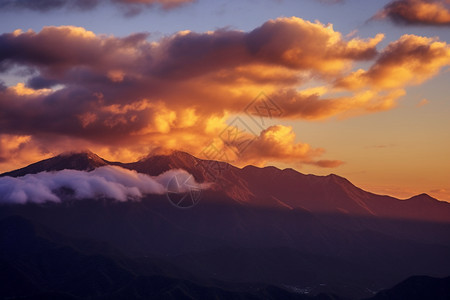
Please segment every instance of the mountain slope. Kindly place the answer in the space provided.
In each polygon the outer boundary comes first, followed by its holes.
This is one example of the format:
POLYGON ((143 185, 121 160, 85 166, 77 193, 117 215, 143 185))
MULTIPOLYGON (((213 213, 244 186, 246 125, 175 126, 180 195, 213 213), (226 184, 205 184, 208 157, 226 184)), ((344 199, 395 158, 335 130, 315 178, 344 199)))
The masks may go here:
POLYGON ((332 213, 337 213, 350 215, 373 216, 385 218, 418 220, 427 221, 450 222, 450 203, 439 201, 425 194, 418 195, 407 200, 400 200, 393 197, 377 195, 363 190, 355 186, 351 182, 344 178, 333 174, 326 176, 305 175, 291 169, 281 170, 273 167, 259 168, 252 166, 248 166, 239 171, 241 177, 248 183, 249 189, 258 199, 271 197, 280 201, 292 208, 302 208, 311 212, 332 213))
MULTIPOLYGON (((257 285, 258 289, 242 289, 237 286, 230 290, 212 285, 207 286, 198 284, 190 281, 166 276, 156 274, 148 275, 148 263, 140 268, 130 269, 130 263, 125 262, 130 259, 114 257, 102 254, 88 255, 63 243, 55 242, 55 239, 70 241, 56 233, 45 229, 52 238, 46 237, 39 234, 39 227, 28 220, 17 216, 0 219, 0 278, 3 282, 0 286, 0 299, 92 299, 96 300, 105 299, 282 299, 312 300, 317 299, 333 299, 327 296, 313 297, 296 294, 275 286, 265 285, 257 285)), ((150 265, 150 273, 154 273, 154 267, 150 265)))
POLYGON ((32 164, 23 168, 1 174, 0 176, 8 176, 15 177, 24 176, 27 174, 35 174, 41 172, 48 171, 58 171, 66 169, 80 170, 84 170, 89 171, 94 169, 98 167, 110 164, 109 162, 101 158, 95 154, 89 151, 83 151, 79 152, 71 152, 63 153, 55 157, 43 160, 32 164))
MULTIPOLYGON (((261 286, 278 285, 292 291, 310 292, 315 295, 324 292, 355 298, 372 296, 373 292, 411 276, 419 274, 438 277, 447 276, 450 269, 450 227, 447 204, 423 194, 406 201, 362 191, 344 178, 334 175, 325 176, 305 175, 291 169, 281 170, 273 167, 259 168, 251 166, 240 169, 226 163, 201 160, 182 152, 175 152, 170 155, 150 156, 134 163, 108 162, 89 152, 61 155, 1 176, 20 176, 25 174, 69 168, 88 171, 99 166, 114 165, 152 175, 176 168, 182 168, 193 174, 199 182, 213 182, 212 188, 201 192, 202 199, 194 208, 185 210, 175 208, 164 195, 147 194, 139 201, 119 202, 104 198, 88 199, 65 199, 60 203, 0 205, 0 219, 20 216, 37 228, 43 226, 50 231, 39 231, 39 239, 32 234, 27 234, 23 245, 37 244, 38 257, 37 261, 23 261, 22 257, 34 257, 36 248, 27 246, 11 252, 0 261, 14 288, 46 293, 37 282, 50 280, 52 290, 66 297, 68 289, 57 289, 50 273, 45 273, 37 263, 42 258, 64 259, 58 263, 75 269, 64 278, 81 277, 80 285, 95 294, 122 297, 128 294, 137 294, 144 299, 162 293, 171 297, 188 297, 192 291, 220 297, 233 290, 236 284, 248 287, 250 282, 260 282, 261 286), (162 289, 155 291, 148 282, 163 280, 162 289), (92 265, 97 267, 92 272, 96 278, 80 276, 92 265), (69 264, 64 258, 78 262, 76 266, 69 264), (24 277, 23 265, 28 268, 24 277), (14 253, 24 253, 19 258, 14 253), (21 264, 11 264, 18 259, 21 264)), ((0 224, 5 243, 16 240, 14 230, 5 231, 6 225, 0 224)), ((251 291, 247 296, 248 289, 238 289, 237 298, 259 298, 251 291)), ((266 298, 276 298, 272 288, 266 298)), ((63 270, 55 268, 54 274, 64 275, 63 270)), ((7 243, 1 249, 8 249, 7 243)))
POLYGON ((288 209, 302 209, 315 213, 327 213, 378 217, 396 219, 404 219, 439 222, 450 223, 450 203, 439 201, 425 194, 418 195, 406 200, 400 200, 393 197, 377 195, 363 190, 355 186, 345 178, 332 174, 327 176, 305 175, 294 170, 290 169, 281 170, 274 167, 261 168, 250 166, 241 169, 224 162, 201 160, 185 152, 175 151, 169 155, 159 155, 149 156, 139 161, 132 163, 109 162, 88 151, 63 154, 31 165, 21 169, 5 173, 0 176, 22 176, 26 174, 67 169, 84 170, 89 171, 97 167, 111 164, 116 165, 142 173, 155 176, 172 169, 184 169, 193 175, 198 182, 213 182, 212 190, 222 194, 234 202, 244 205, 281 208, 288 209))
POLYGON ((382 291, 372 298, 367 300, 402 300, 406 299, 411 300, 421 300, 425 299, 442 300, 448 300, 450 297, 450 277, 442 278, 434 278, 426 276, 416 276, 409 278, 402 282, 387 290, 382 291))

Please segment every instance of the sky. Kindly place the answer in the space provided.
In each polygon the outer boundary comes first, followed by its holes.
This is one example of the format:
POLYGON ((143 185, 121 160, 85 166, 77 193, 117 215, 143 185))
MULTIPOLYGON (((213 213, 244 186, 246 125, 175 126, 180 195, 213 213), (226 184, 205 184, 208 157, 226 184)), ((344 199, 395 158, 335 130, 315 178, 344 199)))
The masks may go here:
POLYGON ((224 160, 240 167, 250 164, 260 166, 273 165, 319 175, 334 173, 345 177, 358 186, 372 192, 406 198, 421 193, 427 193, 441 200, 450 201, 450 84, 450 0, 379 0, 234 0, 230 1, 182 0, 0 0, 0 172, 12 170, 66 151, 89 149, 106 159, 127 162, 135 161, 151 153, 163 153, 173 150, 186 151, 200 158, 224 160))

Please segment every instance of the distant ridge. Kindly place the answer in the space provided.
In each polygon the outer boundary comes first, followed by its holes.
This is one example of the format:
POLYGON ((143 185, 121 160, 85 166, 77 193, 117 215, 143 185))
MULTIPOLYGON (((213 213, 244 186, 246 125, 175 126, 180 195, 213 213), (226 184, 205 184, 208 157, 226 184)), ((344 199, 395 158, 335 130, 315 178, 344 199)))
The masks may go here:
POLYGON ((169 154, 150 155, 136 162, 130 163, 110 162, 87 150, 63 153, 55 157, 38 162, 17 170, 1 174, 0 176, 10 176, 15 177, 47 171, 56 171, 66 169, 89 171, 105 165, 115 165, 149 175, 155 176, 171 169, 184 169, 194 176, 200 182, 214 182, 213 190, 242 205, 268 207, 275 207, 285 209, 301 209, 316 213, 336 213, 344 215, 354 215, 402 219, 434 221, 450 223, 450 204, 436 199, 426 194, 420 194, 405 200, 400 200, 394 197, 379 195, 365 191, 357 187, 345 178, 332 174, 326 176, 306 175, 291 169, 282 170, 271 166, 261 168, 249 165, 243 168, 238 168, 225 162, 203 160, 182 151, 174 151, 169 154))

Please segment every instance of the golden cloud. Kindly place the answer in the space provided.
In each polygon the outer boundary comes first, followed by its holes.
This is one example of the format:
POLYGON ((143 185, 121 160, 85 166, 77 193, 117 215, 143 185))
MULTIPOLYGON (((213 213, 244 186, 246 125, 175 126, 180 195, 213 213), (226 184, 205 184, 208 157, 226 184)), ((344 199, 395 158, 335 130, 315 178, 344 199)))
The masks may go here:
MULTIPOLYGON (((69 26, 45 27, 40 31, 15 32, 0 35, 0 64, 5 72, 14 66, 24 66, 35 71, 27 83, 0 89, 0 135, 31 136, 34 144, 46 144, 54 153, 69 147, 90 148, 109 159, 117 159, 142 156, 157 148, 175 148, 197 154, 212 141, 217 140, 218 134, 227 126, 226 121, 230 115, 242 113, 244 109, 262 90, 281 107, 283 112, 277 119, 296 119, 313 120, 335 117, 342 118, 391 109, 405 92, 405 86, 420 83, 436 75, 442 67, 449 64, 449 46, 435 38, 407 35, 390 44, 379 53, 375 47, 384 38, 381 33, 372 38, 344 37, 331 26, 294 17, 270 20, 250 32, 224 29, 204 33, 182 32, 151 42, 147 40, 148 34, 140 33, 121 38, 96 34, 83 28, 69 26), (375 61, 368 70, 352 70, 357 61, 375 61), (65 137, 72 142, 65 144, 65 137)), ((342 162, 322 159, 323 150, 295 141, 295 135, 289 127, 280 125, 258 130, 254 148, 239 157, 240 163, 293 160, 323 167, 336 167, 342 162)), ((218 141, 220 147, 230 147, 218 141)))
POLYGON ((450 25, 450 1, 446 0, 395 0, 397 1, 392 1, 385 6, 384 9, 377 13, 374 18, 377 19, 389 18, 394 22, 406 24, 418 24, 427 25, 446 26, 450 25))
POLYGON ((348 89, 359 89, 368 87, 378 89, 384 89, 401 88, 406 86, 419 84, 432 77, 438 73, 441 68, 450 64, 450 48, 448 44, 440 41, 436 38, 430 38, 413 35, 403 35, 400 39, 389 44, 374 64, 368 71, 358 70, 345 77, 338 79, 336 86, 348 89))
POLYGON ((342 164, 343 162, 335 160, 315 160, 324 154, 325 150, 321 148, 313 148, 308 144, 295 141, 296 136, 291 126, 275 125, 275 126, 271 126, 261 132, 259 136, 253 141, 245 151, 243 151, 239 157, 239 163, 244 164, 265 165, 268 161, 272 162, 276 161, 281 162, 287 162, 297 166, 304 164, 311 164, 323 167, 336 167, 342 164))

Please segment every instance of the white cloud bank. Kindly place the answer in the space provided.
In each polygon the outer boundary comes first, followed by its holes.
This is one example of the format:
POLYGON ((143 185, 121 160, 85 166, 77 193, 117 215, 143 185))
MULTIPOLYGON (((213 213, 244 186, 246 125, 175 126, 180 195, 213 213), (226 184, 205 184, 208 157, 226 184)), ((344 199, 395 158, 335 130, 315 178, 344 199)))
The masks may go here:
POLYGON ((206 183, 197 183, 192 175, 184 170, 178 169, 170 170, 154 177, 116 166, 103 166, 90 171, 65 170, 53 172, 43 172, 36 174, 31 174, 21 177, 0 177, 0 204, 19 204, 30 203, 61 202, 61 198, 57 191, 63 188, 72 190, 74 193, 71 197, 79 199, 102 197, 110 198, 118 201, 137 200, 148 194, 166 194, 169 183, 175 176, 180 184, 178 188, 178 192, 187 192, 191 189, 206 189, 210 185, 206 183))

